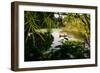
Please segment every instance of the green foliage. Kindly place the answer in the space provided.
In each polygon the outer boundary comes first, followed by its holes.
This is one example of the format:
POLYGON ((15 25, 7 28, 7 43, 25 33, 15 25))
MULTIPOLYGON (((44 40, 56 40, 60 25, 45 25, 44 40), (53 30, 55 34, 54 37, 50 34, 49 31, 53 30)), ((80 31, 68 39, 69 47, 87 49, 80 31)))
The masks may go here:
POLYGON ((58 60, 61 59, 77 59, 90 58, 90 50, 87 48, 85 48, 84 43, 80 42, 72 41, 66 41, 62 44, 64 45, 58 45, 57 47, 61 48, 60 49, 55 51, 50 52, 52 53, 51 56, 48 57, 51 59, 57 60, 56 59, 58 60))
POLYGON ((33 43, 32 39, 33 40, 32 36, 29 38, 25 44, 25 61, 33 61, 46 59, 45 58, 44 52, 48 50, 49 50, 50 47, 52 43, 53 39, 52 34, 51 36, 47 33, 40 33, 40 35, 42 35, 44 37, 45 41, 44 41, 40 38, 38 34, 34 33, 34 38, 35 36, 34 40, 35 39, 34 41, 36 42, 34 47, 33 43), (50 37, 49 38, 49 36, 50 36, 50 37), (49 41, 49 42, 48 43, 48 41, 49 41))
POLYGON ((46 50, 46 48, 47 50, 49 46, 50 47, 51 42, 50 41, 52 41, 52 37, 50 33, 51 33, 51 25, 53 21, 52 14, 53 13, 46 13, 36 12, 26 11, 24 12, 25 16, 24 18, 25 22, 24 21, 25 25, 25 28, 24 26, 25 30, 24 32, 25 38, 24 37, 25 41, 24 43, 25 47, 25 61, 37 60, 41 58, 42 54, 42 52, 46 50), (42 33, 36 31, 41 29, 42 28, 47 28, 47 34, 40 32, 42 33), (50 42, 47 43, 48 40, 50 42))
POLYGON ((25 17, 24 18, 25 23, 24 28, 24 38, 25 54, 24 60, 27 61, 32 61, 49 60, 53 60, 70 59, 77 59, 90 58, 90 50, 89 48, 85 48, 85 44, 90 44, 89 39, 90 41, 90 15, 88 14, 66 13, 59 13, 43 12, 39 12, 25 11, 24 14, 25 17), (69 35, 74 35, 74 37, 79 39, 81 41, 70 41, 70 40, 62 42, 62 45, 59 45, 54 48, 53 47, 50 51, 51 45, 52 44, 53 44, 54 37, 52 35, 53 28, 56 28, 62 30, 62 32, 66 32, 69 35), (57 17, 53 16, 56 14, 59 16, 57 17), (59 48, 60 49, 55 49, 55 48, 59 48))
POLYGON ((90 45, 90 15, 89 14, 85 14, 73 13, 70 13, 66 14, 66 15, 63 21, 63 22, 65 26, 63 30, 64 31, 68 33, 66 34, 72 35, 76 38, 77 38, 83 41, 89 45, 90 45))

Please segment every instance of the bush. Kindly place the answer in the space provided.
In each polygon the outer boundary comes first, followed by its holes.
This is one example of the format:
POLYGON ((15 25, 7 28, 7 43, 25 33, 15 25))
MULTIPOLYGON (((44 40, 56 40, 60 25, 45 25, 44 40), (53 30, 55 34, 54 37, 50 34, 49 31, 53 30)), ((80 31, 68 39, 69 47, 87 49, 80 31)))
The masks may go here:
POLYGON ((79 59, 90 58, 90 51, 87 47, 86 49, 84 43, 77 41, 66 41, 62 43, 64 44, 63 45, 59 45, 55 47, 60 47, 60 49, 53 52, 51 56, 51 59, 79 59))
POLYGON ((53 36, 48 34, 49 33, 39 33, 37 34, 38 33, 34 33, 34 42, 32 36, 25 42, 25 52, 24 50, 25 54, 24 60, 27 61, 31 61, 44 60, 45 59, 45 55, 43 53, 48 50, 49 50, 49 49, 51 46, 53 40, 53 36), (44 38, 44 40, 38 35, 39 34, 44 38), (35 41, 35 45, 33 45, 34 43, 35 41))
POLYGON ((35 46, 31 45, 33 44, 32 38, 28 39, 28 40, 25 45, 25 61, 34 61, 49 60, 57 60, 72 59, 81 59, 90 58, 90 50, 89 48, 85 48, 85 43, 78 41, 71 41, 69 40, 62 42, 62 45, 59 45, 54 48, 61 48, 59 49, 54 49, 50 50, 51 45, 53 41, 53 37, 52 35, 48 35, 48 33, 44 33, 43 35, 42 33, 40 34, 44 37, 45 41, 40 38, 41 37, 36 34, 34 35, 35 37, 35 46), (50 52, 47 52, 48 51, 50 52), (45 53, 46 52, 48 53, 45 53))

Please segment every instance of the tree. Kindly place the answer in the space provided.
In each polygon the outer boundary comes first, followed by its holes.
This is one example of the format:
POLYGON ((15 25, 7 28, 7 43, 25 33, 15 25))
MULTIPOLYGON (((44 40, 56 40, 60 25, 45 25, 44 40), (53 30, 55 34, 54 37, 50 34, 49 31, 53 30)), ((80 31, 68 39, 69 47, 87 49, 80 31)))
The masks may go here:
POLYGON ((25 16, 24 19, 25 23, 24 21, 24 36, 25 36, 24 40, 25 40, 24 42, 25 46, 24 44, 25 48, 25 59, 26 61, 31 60, 37 60, 41 59, 42 56, 43 58, 43 51, 47 50, 51 43, 52 43, 52 39, 53 39, 51 36, 51 32, 52 24, 54 21, 52 15, 53 17, 53 13, 37 12, 29 11, 25 11, 24 16, 25 16), (36 31, 39 30, 39 31, 43 28, 47 28, 47 32, 44 33, 36 31))
POLYGON ((77 38, 83 41, 87 44, 88 44, 89 47, 90 45, 90 15, 89 14, 85 14, 73 13, 67 13, 65 16, 64 21, 63 19, 63 23, 65 26, 63 30, 64 31, 68 33, 66 34, 72 35, 76 38, 77 38))

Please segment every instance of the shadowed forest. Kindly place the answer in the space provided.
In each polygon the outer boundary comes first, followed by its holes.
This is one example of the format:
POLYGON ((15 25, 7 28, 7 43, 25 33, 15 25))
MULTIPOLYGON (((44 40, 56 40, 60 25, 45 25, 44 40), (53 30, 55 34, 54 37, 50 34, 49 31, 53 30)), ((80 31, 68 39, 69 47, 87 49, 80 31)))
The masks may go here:
POLYGON ((24 53, 24 61, 40 61, 55 60, 59 60, 76 59, 85 59, 90 58, 90 14, 75 13, 71 13, 55 12, 38 12, 28 11, 24 11, 24 48, 25 46, 24 53))

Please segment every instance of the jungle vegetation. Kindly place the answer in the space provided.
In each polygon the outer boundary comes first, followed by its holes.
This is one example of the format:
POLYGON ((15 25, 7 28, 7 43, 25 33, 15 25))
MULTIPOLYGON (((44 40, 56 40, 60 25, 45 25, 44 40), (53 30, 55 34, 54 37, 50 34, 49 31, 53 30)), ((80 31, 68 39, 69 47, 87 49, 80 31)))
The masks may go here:
POLYGON ((33 61, 50 60, 55 60, 72 59, 81 59, 90 58, 90 14, 75 13, 51 12, 41 12, 25 11, 24 14, 24 48, 25 46, 24 55, 24 60, 27 61, 33 61), (52 34, 52 32, 59 31, 66 33, 69 37, 70 35, 74 37, 73 39, 78 39, 76 40, 71 40, 64 38, 64 39, 61 43, 61 45, 56 45, 58 46, 54 47, 51 49, 51 45, 52 45, 55 38, 54 37, 52 34), (60 49, 55 49, 55 48, 59 48, 60 49))

